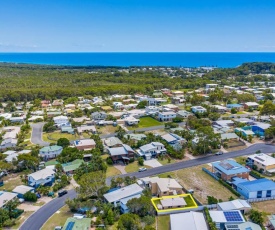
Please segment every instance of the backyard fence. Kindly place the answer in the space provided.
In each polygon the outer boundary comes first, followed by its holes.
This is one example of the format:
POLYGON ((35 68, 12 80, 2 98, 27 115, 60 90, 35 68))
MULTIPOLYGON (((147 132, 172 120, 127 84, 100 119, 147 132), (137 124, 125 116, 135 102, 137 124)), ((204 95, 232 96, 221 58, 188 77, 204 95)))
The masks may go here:
POLYGON ((213 178, 218 181, 219 181, 219 178, 213 173, 207 169, 203 167, 202 170, 212 177, 213 178))

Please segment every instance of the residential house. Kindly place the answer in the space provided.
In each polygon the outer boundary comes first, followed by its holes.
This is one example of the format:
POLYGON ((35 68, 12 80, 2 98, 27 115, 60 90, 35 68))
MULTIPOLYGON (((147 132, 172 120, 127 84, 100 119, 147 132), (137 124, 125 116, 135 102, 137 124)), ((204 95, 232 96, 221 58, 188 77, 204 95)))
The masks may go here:
POLYGON ((237 133, 239 133, 243 136, 241 137, 245 137, 246 138, 250 136, 254 137, 255 135, 255 134, 252 130, 240 128, 236 128, 234 129, 235 133, 239 134, 237 133))
POLYGON ((235 161, 233 160, 224 160, 224 161, 212 163, 212 172, 214 173, 223 180, 226 181, 231 181, 233 177, 237 177, 245 179, 249 179, 249 175, 250 169, 247 168, 241 165, 235 161))
POLYGON ((64 106, 67 111, 68 109, 71 110, 75 110, 76 109, 76 105, 74 104, 68 104, 64 106))
POLYGON ((175 96, 179 97, 180 96, 184 96, 184 92, 182 91, 176 90, 178 91, 172 91, 172 95, 175 96))
POLYGON ((123 103, 121 102, 113 102, 113 106, 115 110, 122 110, 124 107, 123 103))
POLYGON ((154 106, 146 106, 145 110, 147 115, 154 115, 158 113, 160 109, 160 107, 154 106))
POLYGON ((91 225, 92 219, 90 218, 81 218, 73 217, 69 217, 66 221, 62 229, 67 230, 89 230, 91 229, 91 225))
POLYGON ((137 134, 133 133, 131 134, 126 134, 125 133, 124 138, 131 140, 135 140, 133 141, 137 142, 141 140, 144 140, 148 137, 144 134, 137 134))
POLYGON ((24 198, 24 196, 27 192, 31 192, 34 193, 35 191, 36 190, 32 187, 24 185, 19 185, 15 187, 12 191, 14 193, 16 193, 18 198, 24 198))
POLYGON ((12 123, 24 123, 25 117, 26 116, 21 116, 23 117, 13 117, 9 118, 9 121, 12 123))
POLYGON ((105 111, 103 112, 108 112, 113 110, 111 106, 101 106, 101 110, 105 111))
POLYGON ((256 109, 258 109, 259 105, 258 103, 254 102, 247 102, 242 105, 244 105, 244 109, 247 109, 251 108, 255 110, 256 109))
POLYGON ((51 102, 48 100, 42 100, 41 102, 41 106, 42 108, 46 108, 51 106, 51 102))
POLYGON ((236 141, 240 138, 234 133, 222 133, 221 135, 221 139, 223 142, 229 140, 235 140, 236 141))
POLYGON ((239 199, 237 199, 235 200, 223 202, 219 202, 217 205, 217 210, 226 211, 234 210, 238 210, 242 212, 242 214, 248 213, 252 208, 250 204, 245 200, 239 199))
POLYGON ((67 174, 73 174, 75 170, 77 170, 82 164, 83 162, 84 164, 84 160, 80 159, 78 159, 74 160, 74 161, 62 164, 63 171, 67 174))
POLYGON ((245 220, 242 214, 239 210, 223 211, 211 211, 210 209, 209 213, 212 220, 216 225, 216 228, 219 230, 223 230, 225 229, 225 225, 233 225, 240 224, 245 222, 245 220))
POLYGON ((266 198, 275 197, 275 183, 271 180, 266 179, 266 178, 249 181, 242 179, 238 178, 234 179, 233 184, 239 194, 240 193, 245 199, 249 199, 266 198))
POLYGON ((168 104, 161 106, 164 108, 162 109, 167 109, 174 112, 178 112, 179 111, 179 107, 173 104, 168 104))
POLYGON ((204 107, 200 106, 192 106, 191 109, 192 112, 195 113, 206 113, 207 111, 204 107))
POLYGON ((59 107, 63 106, 64 101, 61 99, 56 99, 58 100, 54 100, 52 104, 52 106, 59 107))
POLYGON ((182 104, 186 102, 186 99, 185 101, 184 96, 180 96, 178 97, 172 97, 171 100, 172 104, 182 104))
POLYGON ((74 146, 79 150, 88 150, 92 149, 96 147, 96 144, 94 140, 92 139, 80 139, 82 140, 78 140, 74 141, 74 146))
POLYGON ((227 106, 226 107, 231 110, 232 109, 234 108, 235 109, 238 111, 243 111, 244 107, 240 104, 227 104, 227 106))
POLYGON ((203 213, 190 211, 192 212, 180 213, 170 215, 170 230, 182 230, 183 228, 183 226, 188 226, 188 230, 208 230, 207 224, 204 217, 203 213))
POLYGON ((259 122, 255 122, 255 124, 250 127, 252 127, 252 131, 257 135, 261 136, 265 136, 265 130, 269 128, 272 125, 265 123, 259 122))
POLYGON ((63 150, 63 147, 56 145, 52 145, 50 146, 46 146, 40 149, 39 151, 39 155, 46 161, 50 159, 56 158, 63 150))
POLYGON ((61 126, 61 132, 64 133, 74 134, 74 130, 71 125, 70 123, 66 124, 65 124, 61 126))
POLYGON ((113 161, 115 163, 116 163, 120 161, 125 162, 130 162, 128 161, 132 158, 134 158, 135 152, 129 145, 124 144, 123 143, 121 147, 117 147, 109 148, 107 149, 108 153, 113 161))
POLYGON ((158 209, 171 209, 182 208, 186 206, 187 204, 183 197, 176 197, 172 198, 168 198, 162 199, 160 200, 160 204, 157 205, 158 209))
POLYGON ((235 118, 234 121, 236 123, 241 123, 247 125, 254 125, 255 121, 251 119, 247 118, 235 118))
POLYGON ((116 137, 109 137, 111 138, 107 138, 104 140, 104 144, 109 148, 117 147, 121 147, 123 144, 121 140, 116 137))
POLYGON ((15 193, 3 191, 0 191, 0 208, 3 208, 6 204, 8 202, 16 199, 17 198, 17 194, 15 193))
POLYGON ((162 138, 163 139, 176 150, 178 150, 182 149, 182 147, 186 142, 187 141, 183 138, 173 133, 169 133, 161 136, 162 138))
POLYGON ((77 130, 78 134, 82 134, 84 132, 90 132, 94 134, 96 134, 97 131, 96 130, 95 126, 89 125, 85 125, 77 127, 77 130))
POLYGON ((207 91, 211 91, 216 89, 217 87, 218 89, 218 84, 206 84, 205 89, 207 91))
POLYGON ((162 143, 158 142, 152 142, 152 143, 141 146, 137 151, 138 155, 146 160, 148 160, 157 156, 161 154, 165 154, 167 151, 162 143))
POLYGON ((245 223, 233 224, 235 225, 230 224, 226 224, 225 226, 225 230, 237 230, 235 229, 240 230, 262 230, 262 228, 257 224, 250 222, 243 222, 245 223))
POLYGON ((52 169, 46 168, 41 170, 40 170, 28 175, 28 185, 36 188, 40 186, 51 186, 55 180, 55 173, 52 169))
POLYGON ((260 170, 264 172, 270 173, 274 173, 275 171, 275 158, 272 157, 266 154, 262 153, 259 154, 249 155, 247 159, 246 160, 246 165, 252 168, 255 167, 258 169, 256 170, 260 170))
POLYGON ((148 102, 148 106, 158 106, 162 103, 164 103, 168 101, 164 98, 146 98, 146 99, 148 102))
POLYGON ((228 108, 227 110, 227 107, 222 106, 218 105, 214 105, 212 106, 218 113, 222 113, 222 114, 227 112, 228 108))
POLYGON ((159 112, 158 115, 158 120, 161 121, 172 121, 175 117, 176 119, 176 113, 174 112, 159 112))
POLYGON ((54 117, 53 120, 55 124, 56 125, 61 126, 62 124, 66 124, 70 121, 69 120, 67 116, 56 116, 58 117, 54 117))
POLYGON ((118 189, 114 191, 109 192, 103 195, 104 197, 107 202, 112 204, 116 207, 120 205, 121 200, 126 198, 131 197, 133 196, 142 194, 143 190, 139 185, 135 183, 125 187, 118 189))
POLYGON ((127 206, 127 202, 132 199, 136 198, 137 199, 141 197, 141 194, 137 194, 139 195, 135 195, 124 198, 120 200, 120 209, 121 213, 129 213, 129 208, 127 206))
POLYGON ((94 112, 91 114, 91 118, 94 120, 105 120, 107 118, 107 114, 104 112, 94 112))
POLYGON ((157 196, 159 197, 173 195, 179 195, 183 193, 183 188, 175 179, 169 178, 150 177, 146 177, 141 179, 144 185, 150 189, 153 196, 157 196))
POLYGON ((129 126, 138 125, 138 124, 140 120, 135 118, 135 117, 132 116, 128 116, 124 118, 124 120, 125 124, 129 126))
POLYGON ((183 118, 187 118, 192 115, 193 115, 193 114, 187 111, 183 110, 179 110, 176 115, 178 116, 176 117, 183 118))
POLYGON ((16 147, 17 143, 17 139, 7 138, 9 139, 5 139, 1 142, 0 149, 3 149, 16 147))
POLYGON ((216 120, 218 121, 214 121, 213 124, 218 126, 222 128, 225 127, 230 127, 234 125, 234 122, 231 120, 216 120))

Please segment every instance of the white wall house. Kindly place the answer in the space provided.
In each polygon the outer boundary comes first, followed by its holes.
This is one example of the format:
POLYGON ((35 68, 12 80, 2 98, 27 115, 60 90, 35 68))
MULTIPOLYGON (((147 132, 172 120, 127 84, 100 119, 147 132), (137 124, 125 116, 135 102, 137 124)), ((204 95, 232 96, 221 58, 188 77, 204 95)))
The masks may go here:
POLYGON ((152 159, 150 158, 155 157, 159 154, 167 153, 165 152, 167 151, 166 149, 162 143, 158 142, 152 142, 152 143, 145 145, 141 146, 137 151, 138 155, 145 158, 147 160, 152 159))
POLYGON ((191 109, 192 112, 195 113, 204 113, 208 111, 204 108, 205 107, 200 106, 192 106, 191 109))
POLYGON ((175 118, 176 118, 176 113, 174 112, 160 112, 158 115, 159 122, 160 121, 170 121, 175 118))
POLYGON ((41 170, 40 170, 28 175, 28 185, 36 188, 40 186, 48 185, 52 185, 55 179, 55 173, 52 169, 46 168, 41 170))
POLYGON ((56 125, 68 123, 69 121, 68 117, 66 116, 58 116, 53 118, 54 122, 56 125))
POLYGON ((60 146, 56 145, 51 145, 53 146, 49 146, 43 147, 43 148, 39 150, 39 155, 45 160, 56 158, 62 151, 64 149, 60 146))
POLYGON ((151 114, 155 114, 159 112, 160 108, 156 106, 146 106, 145 110, 146 112, 146 114, 151 115, 151 114))

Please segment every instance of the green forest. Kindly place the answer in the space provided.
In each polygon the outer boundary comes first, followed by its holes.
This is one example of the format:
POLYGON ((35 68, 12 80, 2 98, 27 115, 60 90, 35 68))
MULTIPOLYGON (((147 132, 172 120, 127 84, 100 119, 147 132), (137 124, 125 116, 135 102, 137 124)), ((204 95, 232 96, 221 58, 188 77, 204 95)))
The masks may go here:
POLYGON ((188 75, 182 69, 177 69, 173 78, 166 75, 158 69, 142 71, 131 71, 136 68, 132 68, 129 72, 118 71, 122 68, 110 67, 82 67, 54 66, 19 64, 10 64, 0 63, 0 101, 30 101, 37 98, 42 99, 52 99, 61 98, 65 99, 74 96, 83 96, 87 95, 96 96, 104 96, 119 93, 124 94, 143 93, 150 94, 154 90, 163 88, 178 89, 192 89, 202 87, 207 83, 219 80, 223 83, 230 83, 230 77, 234 78, 231 82, 262 81, 273 81, 274 77, 268 78, 259 74, 265 73, 275 73, 275 64, 269 63, 247 63, 237 68, 227 69, 217 69, 204 75, 200 78, 194 74, 188 75), (258 74, 252 78, 247 78, 250 73, 258 74))

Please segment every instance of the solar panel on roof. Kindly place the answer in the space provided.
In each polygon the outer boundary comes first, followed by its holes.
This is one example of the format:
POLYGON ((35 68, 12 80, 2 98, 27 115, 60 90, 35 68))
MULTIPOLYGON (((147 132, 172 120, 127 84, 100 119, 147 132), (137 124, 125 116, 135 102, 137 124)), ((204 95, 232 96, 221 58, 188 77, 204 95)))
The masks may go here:
POLYGON ((74 226, 75 222, 69 222, 65 230, 72 230, 74 226))
POLYGON ((239 212, 224 212, 224 215, 227 221, 230 222, 242 222, 243 220, 243 219, 239 212))

